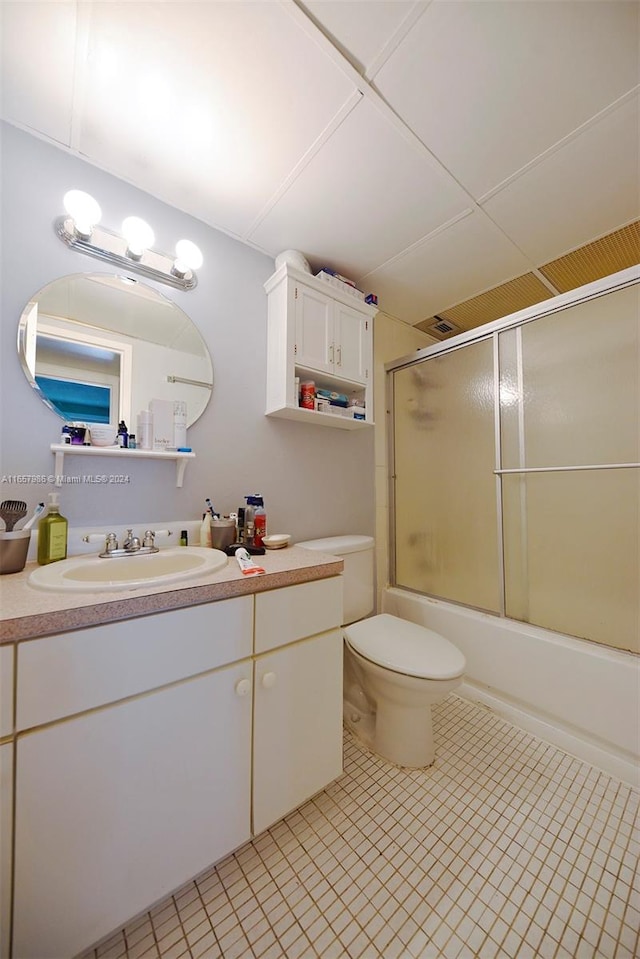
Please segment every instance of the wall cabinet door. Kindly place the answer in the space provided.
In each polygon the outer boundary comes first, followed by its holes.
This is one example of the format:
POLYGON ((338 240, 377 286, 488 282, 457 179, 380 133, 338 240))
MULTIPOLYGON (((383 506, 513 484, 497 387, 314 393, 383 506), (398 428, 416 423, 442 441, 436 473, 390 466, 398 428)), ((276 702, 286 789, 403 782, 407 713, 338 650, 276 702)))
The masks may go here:
POLYGON ((339 628, 260 656, 256 659, 254 684, 253 793, 253 833, 258 834, 320 790, 342 773, 342 633, 339 628))
POLYGON ((22 959, 69 959, 250 838, 251 664, 245 661, 120 704, 110 706, 19 737, 17 745, 15 902, 13 955, 22 959))
POLYGON ((360 312, 337 302, 334 304, 335 318, 335 369, 336 375, 358 382, 366 383, 370 376, 372 357, 372 337, 369 332, 369 319, 360 312))
POLYGON ((294 293, 295 315, 295 363, 300 366, 323 372, 334 373, 334 326, 333 301, 329 296, 300 284, 296 284, 294 293))

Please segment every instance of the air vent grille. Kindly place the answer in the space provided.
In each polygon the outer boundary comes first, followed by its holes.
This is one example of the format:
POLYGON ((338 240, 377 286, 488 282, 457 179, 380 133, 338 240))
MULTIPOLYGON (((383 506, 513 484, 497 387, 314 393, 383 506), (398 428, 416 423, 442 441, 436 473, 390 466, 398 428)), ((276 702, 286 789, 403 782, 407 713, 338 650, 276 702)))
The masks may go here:
POLYGON ((460 332, 460 328, 454 323, 446 319, 439 317, 435 317, 436 322, 431 323, 428 327, 428 331, 441 336, 448 336, 460 332))

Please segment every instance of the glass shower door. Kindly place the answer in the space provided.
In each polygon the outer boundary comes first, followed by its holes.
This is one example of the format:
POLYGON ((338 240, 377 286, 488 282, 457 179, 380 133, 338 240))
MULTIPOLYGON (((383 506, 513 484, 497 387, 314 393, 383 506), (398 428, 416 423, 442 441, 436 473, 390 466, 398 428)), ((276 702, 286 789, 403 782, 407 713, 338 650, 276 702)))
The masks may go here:
POLYGON ((495 470, 494 383, 493 341, 489 338, 392 373, 394 401, 393 484, 395 584, 402 587, 490 611, 501 611, 501 574, 495 470))
POLYGON ((640 579, 640 470, 626 465, 640 462, 638 362, 640 343, 638 286, 634 286, 578 305, 499 334, 500 391, 506 616, 624 649, 638 649, 640 629, 638 586, 640 579))

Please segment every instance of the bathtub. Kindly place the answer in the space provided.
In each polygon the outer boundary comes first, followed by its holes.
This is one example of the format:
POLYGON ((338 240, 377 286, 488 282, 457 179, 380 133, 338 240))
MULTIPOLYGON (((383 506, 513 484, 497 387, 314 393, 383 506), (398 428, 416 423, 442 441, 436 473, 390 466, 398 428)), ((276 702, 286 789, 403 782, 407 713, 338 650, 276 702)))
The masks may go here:
POLYGON ((457 692, 465 698, 481 704, 518 726, 632 785, 640 786, 640 657, 515 621, 493 616, 391 587, 383 591, 383 611, 435 630, 453 642, 467 658, 465 681, 457 692))

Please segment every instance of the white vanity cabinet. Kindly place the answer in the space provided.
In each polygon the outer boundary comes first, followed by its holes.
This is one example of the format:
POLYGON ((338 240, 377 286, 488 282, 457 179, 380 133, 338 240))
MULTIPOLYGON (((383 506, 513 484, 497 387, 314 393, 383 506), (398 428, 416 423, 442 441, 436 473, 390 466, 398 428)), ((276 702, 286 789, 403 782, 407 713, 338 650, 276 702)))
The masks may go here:
POLYGON ((13 743, 5 743, 0 746, 0 901, 0 959, 9 959, 10 951, 11 903, 11 869, 12 851, 11 836, 13 801, 13 760, 14 748, 13 743))
POLYGON ((342 773, 342 632, 337 626, 342 620, 342 578, 334 578, 256 595, 255 667, 254 691, 253 790, 253 830, 256 835, 316 793, 342 773))
POLYGON ((17 747, 15 889, 13 956, 20 959, 69 959, 200 872, 249 838, 251 700, 236 694, 238 684, 252 680, 248 661, 146 695, 50 726, 19 738, 17 747))
POLYGON ((17 646, 15 723, 8 741, 0 745, 2 842, 2 959, 66 959, 80 953, 280 819, 342 773, 342 576, 333 577, 21 642, 17 646), (12 945, 7 953, 10 922, 11 882, 13 886, 12 945))
POLYGON ((24 643, 18 649, 13 959, 69 959, 250 838, 252 633, 254 597, 243 597, 24 643))
POLYGON ((349 429, 360 428, 373 421, 372 365, 373 351, 373 318, 378 311, 344 290, 340 290, 317 278, 285 264, 265 283, 268 299, 267 389, 267 414, 349 429), (343 393, 362 402, 367 410, 365 421, 300 408, 295 390, 295 377, 302 381, 313 380, 318 388, 343 393))

